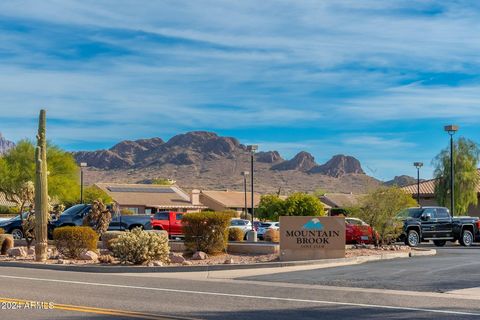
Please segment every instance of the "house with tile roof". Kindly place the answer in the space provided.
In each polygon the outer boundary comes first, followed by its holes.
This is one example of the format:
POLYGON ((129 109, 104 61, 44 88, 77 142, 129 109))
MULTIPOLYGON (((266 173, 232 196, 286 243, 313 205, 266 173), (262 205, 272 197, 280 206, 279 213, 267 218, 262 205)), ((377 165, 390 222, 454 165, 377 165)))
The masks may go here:
MULTIPOLYGON (((421 181, 419 185, 420 203, 421 206, 437 206, 439 205, 435 197, 435 185, 436 179, 431 179, 429 180, 421 181)), ((480 217, 480 183, 477 187, 477 194, 479 198, 479 205, 475 206, 470 206, 467 212, 467 215, 480 217)), ((409 185, 400 188, 410 194, 411 194, 413 198, 417 199, 417 183, 409 185)), ((478 172, 480 175, 480 169, 478 172)))
POLYGON ((209 207, 203 205, 199 199, 200 195, 200 191, 194 189, 190 195, 177 186, 167 186, 151 184, 128 184, 106 183, 96 183, 95 185, 107 193, 121 209, 127 209, 137 214, 148 214, 160 211, 193 212, 198 212, 209 207))
MULTIPOLYGON (((245 204, 245 193, 242 191, 220 190, 201 190, 200 193, 200 202, 212 210, 217 211, 233 210, 239 213, 244 212, 245 204)), ((258 193, 254 193, 254 207, 257 208, 260 201, 261 195, 258 193)), ((247 191, 247 208, 248 212, 251 212, 251 193, 247 191)))

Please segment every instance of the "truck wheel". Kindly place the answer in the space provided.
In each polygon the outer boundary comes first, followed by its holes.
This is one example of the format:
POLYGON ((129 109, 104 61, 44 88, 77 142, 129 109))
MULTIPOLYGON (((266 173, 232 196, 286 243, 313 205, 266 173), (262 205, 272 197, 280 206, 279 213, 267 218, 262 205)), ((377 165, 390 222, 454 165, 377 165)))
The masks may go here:
POLYGON ((471 231, 467 230, 463 230, 460 238, 459 241, 462 246, 468 247, 472 245, 473 241, 473 235, 471 231))
POLYGON ((432 242, 436 245, 434 246, 441 247, 445 246, 446 242, 446 240, 435 240, 432 242))
POLYGON ((411 247, 417 247, 420 242, 420 238, 419 233, 415 230, 412 229, 408 231, 407 236, 405 240, 406 245, 410 246, 411 247))
POLYGON ((17 228, 16 228, 11 231, 12 237, 16 240, 22 239, 24 237, 23 232, 21 229, 17 228))

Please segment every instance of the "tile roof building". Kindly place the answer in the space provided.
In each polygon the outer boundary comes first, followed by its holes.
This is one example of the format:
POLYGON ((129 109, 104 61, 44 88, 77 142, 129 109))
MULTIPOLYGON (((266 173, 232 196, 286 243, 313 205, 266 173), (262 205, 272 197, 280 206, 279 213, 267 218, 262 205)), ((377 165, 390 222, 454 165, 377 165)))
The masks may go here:
POLYGON ((327 193, 320 197, 320 201, 331 208, 346 208, 358 205, 361 199, 364 195, 363 194, 343 193, 327 193))
MULTIPOLYGON (((421 181, 419 186, 420 200, 420 206, 437 206, 439 205, 435 197, 435 185, 436 179, 431 179, 429 180, 421 181)), ((477 186, 477 192, 479 199, 479 205, 475 206, 471 206, 468 210, 467 215, 474 216, 480 216, 480 183, 477 186)), ((417 199, 417 183, 409 185, 400 188, 408 193, 412 195, 413 198, 417 199)), ((476 172, 480 175, 480 169, 476 172)))
MULTIPOLYGON (((225 190, 221 191, 207 190, 202 190, 200 193, 200 202, 208 207, 213 210, 217 211, 234 210, 240 213, 244 211, 245 203, 245 195, 243 191, 235 191, 225 190)), ((254 207, 258 207, 260 201, 261 195, 258 193, 254 193, 254 207)), ((250 211, 251 209, 251 193, 247 191, 247 210, 250 211)))
POLYGON ((166 186, 150 184, 126 184, 104 183, 97 183, 95 185, 110 195, 115 202, 119 205, 120 209, 127 209, 132 211, 136 214, 147 214, 159 211, 168 210, 180 212, 197 212, 207 208, 199 200, 199 190, 193 190, 191 195, 176 186, 166 186))

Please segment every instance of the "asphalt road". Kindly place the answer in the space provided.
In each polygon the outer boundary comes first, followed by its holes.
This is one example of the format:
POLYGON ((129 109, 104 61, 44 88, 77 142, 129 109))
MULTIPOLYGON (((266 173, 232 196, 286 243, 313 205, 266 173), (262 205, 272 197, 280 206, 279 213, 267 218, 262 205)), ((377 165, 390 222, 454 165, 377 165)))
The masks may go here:
POLYGON ((437 249, 437 256, 418 257, 407 259, 398 259, 367 263, 359 265, 324 269, 284 273, 245 278, 247 280, 282 282, 305 284, 316 284, 320 285, 385 289, 414 291, 443 292, 460 289, 476 287, 480 287, 480 246, 466 248, 459 246, 448 246, 441 248, 426 245, 423 247, 431 247, 437 249))
MULTIPOLYGON (((180 318, 209 319, 260 319, 265 320, 289 319, 467 319, 480 318, 480 302, 472 298, 453 296, 444 293, 406 292, 345 287, 312 286, 325 277, 332 280, 348 278, 345 267, 258 277, 247 280, 227 280, 200 278, 196 280, 188 279, 183 274, 176 278, 165 278, 160 273, 139 275, 101 274, 0 267, 0 319, 176 319, 180 318), (6 310, 1 307, 9 307, 8 301, 24 301, 52 302, 55 310, 6 310), (266 279, 271 279, 266 282, 253 281, 266 279)), ((348 268, 364 277, 370 277, 371 281, 362 281, 367 287, 372 287, 371 282, 380 283, 388 280, 387 274, 397 277, 398 269, 384 270, 401 264, 405 269, 409 263, 417 270, 430 258, 414 258, 391 261, 389 265, 382 262, 348 268), (377 277, 376 272, 382 273, 377 277)), ((442 251, 434 263, 436 267, 446 262, 444 273, 446 280, 455 272, 448 268, 455 259, 465 268, 467 251, 456 247, 453 253, 450 248, 442 251)), ((470 249, 472 260, 478 260, 479 249, 470 249)), ((473 269, 461 276, 471 278, 470 273, 478 274, 473 269)), ((478 269, 478 262, 469 266, 478 269)), ((241 278, 241 271, 232 271, 241 278)), ((355 276, 349 276, 357 284, 355 276)))

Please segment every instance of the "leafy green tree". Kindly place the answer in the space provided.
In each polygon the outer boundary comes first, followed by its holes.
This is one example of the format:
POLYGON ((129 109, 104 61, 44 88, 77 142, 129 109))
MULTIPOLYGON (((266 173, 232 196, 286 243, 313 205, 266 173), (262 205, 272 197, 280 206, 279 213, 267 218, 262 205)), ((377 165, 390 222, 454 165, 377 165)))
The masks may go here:
MULTIPOLYGON (((25 189, 29 182, 34 181, 35 175, 35 149, 33 144, 27 140, 21 140, 18 144, 0 159, 0 192, 3 192, 8 200, 16 203, 23 209, 25 205, 25 196, 22 194, 28 194, 25 189)), ((78 174, 78 168, 72 155, 49 143, 47 147, 48 179, 49 195, 51 198, 61 202, 75 202, 78 198, 79 193, 78 174)))
POLYGON ((259 205, 255 212, 258 218, 265 220, 269 220, 278 221, 279 216, 285 215, 285 201, 280 198, 280 197, 276 195, 271 194, 269 195, 263 195, 260 200, 259 205))
MULTIPOLYGON (((477 187, 479 180, 479 176, 477 172, 478 160, 480 154, 480 150, 477 144, 470 140, 465 138, 460 138, 454 144, 454 188, 455 214, 462 215, 466 214, 470 205, 478 205, 477 187)), ((443 206, 450 207, 450 196, 451 192, 450 183, 451 176, 450 167, 450 148, 448 147, 440 152, 433 161, 435 166, 434 175, 436 179, 435 190, 435 195, 439 204, 443 206)))
POLYGON ((387 244, 397 239, 400 235, 402 231, 402 222, 396 218, 399 212, 409 207, 417 206, 417 202, 408 194, 398 187, 382 187, 365 196, 361 204, 358 208, 350 208, 352 215, 356 216, 364 221, 374 228, 378 233, 379 237, 378 241, 382 244, 387 244))
POLYGON ((85 188, 84 189, 84 202, 87 203, 91 204, 96 200, 101 200, 101 202, 105 204, 109 204, 113 202, 113 199, 104 191, 98 187, 94 185, 92 185, 85 188))
POLYGON ((298 192, 291 195, 285 200, 285 215, 292 216, 323 216, 326 214, 325 212, 323 203, 315 196, 313 195, 298 192))
POLYGON ((285 200, 276 195, 266 195, 262 196, 257 210, 256 211, 257 216, 261 219, 277 221, 280 216, 324 216, 325 212, 323 204, 316 196, 304 193, 294 193, 285 199, 285 200))

